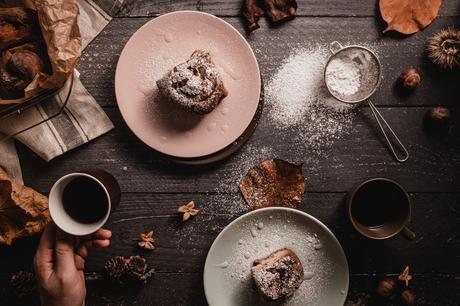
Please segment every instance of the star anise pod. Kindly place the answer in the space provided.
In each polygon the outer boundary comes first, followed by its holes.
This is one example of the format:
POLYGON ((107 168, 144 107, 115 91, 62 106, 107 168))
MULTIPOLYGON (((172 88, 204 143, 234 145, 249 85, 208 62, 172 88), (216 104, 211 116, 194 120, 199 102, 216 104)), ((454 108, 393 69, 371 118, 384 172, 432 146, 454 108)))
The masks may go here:
POLYGON ((183 214, 182 219, 182 221, 187 221, 191 216, 195 216, 198 214, 199 210, 194 208, 195 206, 195 205, 194 201, 192 201, 187 204, 180 206, 177 211, 183 214))
POLYGON ((145 233, 141 233, 140 236, 138 244, 139 247, 148 250, 152 250, 155 248, 154 243, 153 231, 150 231, 150 232, 143 234, 145 233))
POLYGON ((413 276, 409 274, 409 266, 406 266, 403 271, 402 271, 398 277, 398 281, 399 280, 405 283, 406 287, 409 285, 409 281, 412 280, 413 276))

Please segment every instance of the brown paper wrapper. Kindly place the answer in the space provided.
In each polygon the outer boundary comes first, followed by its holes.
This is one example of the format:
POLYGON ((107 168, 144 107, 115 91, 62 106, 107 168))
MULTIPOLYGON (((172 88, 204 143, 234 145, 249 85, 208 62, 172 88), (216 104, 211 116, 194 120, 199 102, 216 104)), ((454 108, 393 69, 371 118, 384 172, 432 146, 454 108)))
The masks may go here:
POLYGON ((0 168, 0 244, 10 244, 15 240, 22 237, 31 236, 40 233, 43 229, 51 220, 48 208, 48 198, 45 196, 28 187, 19 184, 15 182, 8 176, 4 170, 0 168))
POLYGON ((79 9, 76 0, 14 0, 0 3, 0 7, 11 7, 20 6, 30 8, 37 11, 39 23, 46 46, 52 70, 52 74, 39 73, 25 90, 25 97, 20 99, 10 100, 0 99, 0 105, 13 104, 21 103, 37 94, 41 89, 50 88, 61 88, 72 73, 81 54, 82 38, 78 25, 79 9))

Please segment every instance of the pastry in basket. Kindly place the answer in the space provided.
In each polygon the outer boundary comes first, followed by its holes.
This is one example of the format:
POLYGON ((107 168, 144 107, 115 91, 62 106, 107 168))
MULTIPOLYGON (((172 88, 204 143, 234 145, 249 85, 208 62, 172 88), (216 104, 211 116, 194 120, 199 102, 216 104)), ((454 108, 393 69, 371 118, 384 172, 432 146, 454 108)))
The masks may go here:
POLYGON ((275 251, 267 257, 254 262, 251 271, 254 284, 257 290, 265 300, 273 301, 290 296, 297 290, 303 281, 304 277, 304 272, 302 264, 296 254, 291 250, 287 248, 283 248, 275 251))
POLYGON ((160 93, 172 103, 175 103, 187 111, 200 114, 206 114, 212 111, 228 93, 224 86, 218 70, 212 61, 209 52, 200 50, 196 50, 187 61, 176 66, 157 82, 160 93))
POLYGON ((11 8, 0 8, 0 50, 27 42, 36 39, 41 36, 36 11, 30 9, 19 7, 13 7, 11 8))
POLYGON ((49 73, 51 69, 45 43, 41 34, 36 11, 24 8, 16 7, 14 8, 0 8, 0 47, 1 51, 0 72, 0 99, 18 99, 24 97, 24 90, 34 79, 41 72, 49 73))
POLYGON ((0 98, 5 99, 16 99, 24 96, 24 89, 34 80, 35 76, 41 72, 47 72, 50 70, 50 66, 45 46, 42 42, 33 42, 9 49, 2 52, 2 55, 0 67, 0 98))

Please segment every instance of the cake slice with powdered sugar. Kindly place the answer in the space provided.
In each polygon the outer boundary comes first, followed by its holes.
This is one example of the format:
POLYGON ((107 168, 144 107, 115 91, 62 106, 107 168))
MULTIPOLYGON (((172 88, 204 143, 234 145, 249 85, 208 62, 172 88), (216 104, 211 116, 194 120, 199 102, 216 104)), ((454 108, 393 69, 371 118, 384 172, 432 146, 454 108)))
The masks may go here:
POLYGON ((209 52, 201 50, 196 50, 187 61, 177 65, 162 78, 156 82, 161 94, 171 102, 176 104, 188 111, 200 114, 206 114, 212 111, 228 93, 222 81, 219 71, 212 61, 209 52))
POLYGON ((304 269, 297 255, 291 250, 287 248, 283 248, 275 251, 266 258, 254 261, 251 271, 254 284, 260 294, 267 300, 273 301, 290 296, 299 288, 303 281, 304 277, 304 269))

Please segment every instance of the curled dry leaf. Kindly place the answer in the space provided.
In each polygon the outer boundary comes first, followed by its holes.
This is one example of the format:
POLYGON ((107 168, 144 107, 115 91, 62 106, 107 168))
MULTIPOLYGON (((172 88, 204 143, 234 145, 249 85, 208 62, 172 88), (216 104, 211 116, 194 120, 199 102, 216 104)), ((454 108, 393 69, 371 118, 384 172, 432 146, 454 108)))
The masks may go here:
POLYGON ((249 33, 259 28, 258 22, 261 16, 264 15, 264 9, 266 14, 272 23, 278 23, 292 19, 296 16, 297 7, 298 7, 296 0, 244 0, 243 3, 242 13, 248 24, 249 33), (263 8, 262 10, 261 5, 263 8))
POLYGON ((152 250, 155 248, 154 243, 153 231, 150 231, 150 232, 143 234, 145 233, 141 233, 139 239, 138 246, 141 248, 148 250, 152 250))
POLYGON ((392 30, 405 34, 413 34, 426 27, 435 19, 437 15, 442 2, 442 0, 380 0, 379 5, 382 18, 387 22, 387 28, 383 31, 386 32, 392 30))
POLYGON ((266 160, 250 169, 246 175, 242 179, 240 183, 240 190, 247 204, 253 209, 274 206, 279 206, 295 208, 301 203, 305 189, 304 177, 302 173, 301 165, 295 165, 278 159, 266 160))
POLYGON ((296 16, 297 7, 297 2, 294 0, 264 0, 264 2, 267 14, 271 21, 276 23, 291 19, 296 16))
POLYGON ((7 244, 11 244, 15 239, 33 235, 41 232, 46 225, 50 222, 50 216, 48 208, 48 199, 43 195, 28 187, 20 185, 15 182, 0 168, 0 243, 7 244))
POLYGON ((199 210, 194 208, 195 206, 195 205, 194 201, 192 201, 187 204, 183 205, 178 208, 178 212, 183 214, 182 219, 183 222, 188 220, 191 216, 195 216, 198 214, 199 210))
POLYGON ((258 6, 257 0, 244 0, 243 8, 242 11, 243 15, 246 20, 248 24, 248 30, 251 32, 259 28, 258 21, 263 14, 263 13, 262 9, 258 6))

